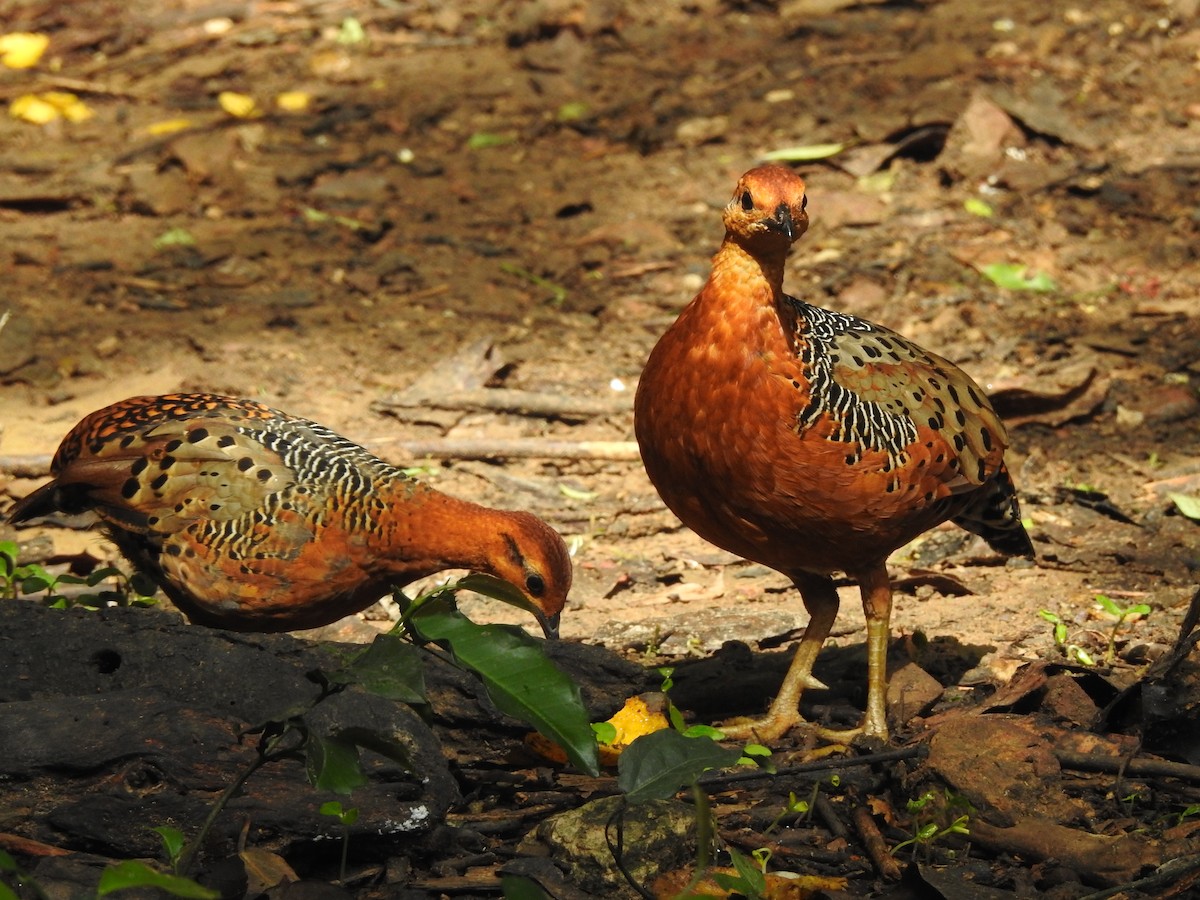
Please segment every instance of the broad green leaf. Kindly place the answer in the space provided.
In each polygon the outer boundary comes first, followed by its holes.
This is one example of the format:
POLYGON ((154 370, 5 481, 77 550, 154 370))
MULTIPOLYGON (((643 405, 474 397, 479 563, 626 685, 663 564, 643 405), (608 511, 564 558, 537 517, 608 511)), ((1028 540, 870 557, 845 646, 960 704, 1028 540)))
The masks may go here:
POLYGON ((609 722, 602 722, 600 723, 592 723, 591 727, 598 741, 607 745, 611 745, 615 740, 617 736, 617 730, 615 726, 609 722))
POLYGON ((840 153, 845 149, 845 145, 841 143, 825 143, 781 148, 764 154, 762 159, 766 161, 779 161, 790 162, 811 161, 829 158, 840 153))
MULTIPOLYGON (((18 867, 15 861, 11 855, 5 851, 0 850, 0 871, 14 872, 18 872, 18 867)), ((1188 816, 1192 814, 1190 808, 1181 815, 1188 816)), ((1195 809, 1200 810, 1200 805, 1195 809)))
POLYGON ((670 798, 680 789, 695 782, 706 770, 735 765, 741 756, 741 749, 723 747, 706 737, 688 738, 674 730, 666 729, 638 738, 621 755, 618 766, 618 786, 628 797, 631 802, 670 798))
POLYGON ((345 795, 351 794, 352 790, 367 783, 359 762, 358 748, 355 743, 344 739, 310 732, 305 745, 305 757, 310 781, 315 787, 345 795))
POLYGON ((372 693, 410 705, 428 705, 420 650, 408 641, 391 634, 383 634, 376 637, 374 641, 343 670, 330 674, 333 681, 347 680, 359 684, 372 693))
POLYGON ((1200 521, 1200 497, 1179 493, 1169 493, 1168 496, 1173 502, 1180 513, 1186 517, 1192 520, 1200 521))
POLYGON ((0 900, 19 900, 18 895, 10 888, 2 882, 0 882, 0 900))
POLYGON ((101 876, 96 893, 101 896, 123 889, 139 887, 157 888, 175 896, 197 900, 216 900, 221 896, 220 892, 203 886, 190 879, 179 876, 164 874, 139 861, 129 860, 105 869, 101 876))
POLYGON ((449 651, 457 662, 480 677, 492 702, 503 712, 528 723, 561 746, 573 764, 589 774, 596 775, 599 771, 597 744, 579 688, 546 657, 539 642, 518 628, 496 625, 477 625, 462 615, 452 603, 443 599, 423 606, 411 617, 410 624, 419 639, 436 643, 449 651))
POLYGON ((1053 279, 1044 273, 1035 273, 1027 275, 1028 267, 1018 263, 994 263, 980 268, 981 273, 996 285, 1007 290, 1045 292, 1056 290, 1057 286, 1053 279))

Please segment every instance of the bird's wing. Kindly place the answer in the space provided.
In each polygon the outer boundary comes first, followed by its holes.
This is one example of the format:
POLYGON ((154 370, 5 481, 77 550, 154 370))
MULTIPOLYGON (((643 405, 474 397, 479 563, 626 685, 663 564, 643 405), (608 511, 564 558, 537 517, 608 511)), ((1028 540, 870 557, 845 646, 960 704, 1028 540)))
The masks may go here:
POLYGON ((804 304, 795 329, 794 349, 809 382, 812 401, 800 415, 800 428, 817 427, 831 440, 857 444, 863 453, 885 452, 889 468, 921 472, 922 480, 933 478, 941 489, 937 493, 956 494, 972 490, 992 478, 1001 466, 1006 440, 1005 429, 980 387, 953 363, 918 346, 895 332, 854 317, 804 304))
POLYGON ((260 506, 264 498, 295 482, 295 475, 277 454, 228 423, 204 419, 166 421, 101 445, 95 452, 77 455, 55 476, 59 491, 82 491, 103 521, 137 532, 173 533, 195 519, 231 520, 260 506))

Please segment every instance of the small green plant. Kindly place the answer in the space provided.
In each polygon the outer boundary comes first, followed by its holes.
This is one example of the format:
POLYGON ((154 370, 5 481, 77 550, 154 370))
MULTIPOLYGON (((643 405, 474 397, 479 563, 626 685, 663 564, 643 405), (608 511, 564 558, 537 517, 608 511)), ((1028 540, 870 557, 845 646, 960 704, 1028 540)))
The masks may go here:
POLYGON ((1090 667, 1096 665, 1094 658, 1084 648, 1077 644, 1068 642, 1069 632, 1068 627, 1056 613, 1043 609, 1037 614, 1042 618, 1053 625, 1053 634, 1056 645, 1068 660, 1090 667))
POLYGON ((1094 599, 1104 612, 1117 619, 1109 633, 1107 646, 1104 659, 1106 665, 1111 665, 1115 659, 1115 646, 1118 633, 1128 617, 1136 615, 1142 616, 1151 614, 1151 607, 1146 604, 1137 604, 1127 607, 1121 607, 1107 595, 1099 594, 1094 599))
POLYGON ((1182 824, 1186 819, 1196 815, 1200 815, 1200 804, 1192 804, 1177 814, 1177 824, 1182 824))
POLYGON ((153 605, 157 588, 152 579, 139 573, 128 575, 115 567, 98 567, 83 577, 67 573, 55 575, 37 563, 18 564, 19 548, 15 542, 3 541, 0 545, 0 598, 17 600, 21 595, 44 593, 43 602, 51 608, 70 608, 76 606, 98 608, 112 604, 121 605, 153 605), (61 590, 69 586, 98 588, 110 579, 116 582, 115 588, 102 589, 96 592, 84 591, 68 595, 61 590))
POLYGON ((924 848, 927 852, 939 841, 951 835, 969 835, 968 821, 974 810, 970 803, 961 796, 945 789, 941 802, 934 803, 938 798, 934 792, 928 790, 920 797, 907 802, 907 810, 913 818, 913 829, 909 838, 895 845, 890 852, 894 856, 905 847, 912 847, 914 858, 918 848, 924 848))
POLYGON ((346 877, 350 836, 349 828, 359 819, 359 809, 352 807, 345 810, 339 801, 327 801, 320 806, 321 815, 327 815, 335 818, 341 827, 343 836, 339 869, 339 880, 344 882, 346 877))
POLYGON ((185 846, 185 839, 183 833, 177 829, 170 826, 161 826, 150 829, 158 834, 172 872, 179 874, 178 865, 185 846))
MULTIPOLYGON (((809 821, 816 806, 821 785, 819 781, 814 783, 812 789, 807 798, 799 798, 794 792, 790 792, 783 809, 779 814, 764 831, 764 834, 768 834, 778 828, 785 818, 795 815, 800 816, 802 821, 809 821)), ((840 786, 840 777, 836 774, 832 774, 828 783, 835 789, 840 786)))

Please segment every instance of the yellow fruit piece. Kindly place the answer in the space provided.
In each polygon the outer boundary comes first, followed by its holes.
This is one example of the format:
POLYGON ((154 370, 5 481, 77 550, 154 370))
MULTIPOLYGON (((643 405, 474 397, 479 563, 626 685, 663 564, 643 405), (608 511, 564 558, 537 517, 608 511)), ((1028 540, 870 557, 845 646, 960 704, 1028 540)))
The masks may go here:
POLYGON ((218 105, 228 114, 237 118, 255 118, 263 115, 256 102, 251 96, 225 90, 218 95, 218 105))
MULTIPOLYGON (((612 742, 601 742, 598 747, 601 764, 611 766, 616 765, 621 751, 637 737, 670 727, 667 719, 662 710, 665 706, 665 696, 659 693, 649 693, 627 699, 625 706, 607 721, 616 730, 612 742)), ((567 762, 567 756, 556 743, 535 732, 526 736, 525 745, 546 759, 563 764, 567 762)))
POLYGON ((30 68, 37 64, 49 44, 49 37, 43 34, 18 32, 0 35, 0 64, 13 69, 23 69, 30 68))
POLYGON ((669 727, 669 723, 662 710, 664 700, 660 694, 634 696, 628 699, 623 708, 607 721, 616 728, 616 736, 607 746, 618 751, 639 737, 669 727))
POLYGON ((302 91, 289 91, 278 94, 275 99, 276 106, 282 110, 289 112, 301 112, 307 109, 312 99, 309 93, 302 91))

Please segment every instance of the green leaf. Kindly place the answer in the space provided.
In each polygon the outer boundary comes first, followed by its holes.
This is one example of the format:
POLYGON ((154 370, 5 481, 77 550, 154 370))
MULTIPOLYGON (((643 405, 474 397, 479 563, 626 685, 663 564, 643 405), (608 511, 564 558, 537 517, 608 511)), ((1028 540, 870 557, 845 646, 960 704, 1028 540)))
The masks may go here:
POLYGON ((845 149, 845 145, 840 143, 817 144, 787 147, 768 152, 761 158, 765 161, 783 161, 790 162, 811 161, 829 158, 840 153, 845 149))
POLYGON ((321 814, 333 817, 337 819, 339 823, 345 826, 353 825, 359 819, 359 811, 357 807, 352 807, 346 810, 339 801, 328 801, 320 805, 319 810, 321 814))
POLYGON ((1095 597, 1096 602, 1104 611, 1113 616, 1120 617, 1123 611, 1113 600, 1106 595, 1100 594, 1095 597))
POLYGON ((987 218, 993 217, 995 214, 993 207, 982 199, 971 197, 964 200, 963 206, 966 212, 976 216, 987 218))
POLYGON ((1169 493, 1168 496, 1173 502, 1180 513, 1191 520, 1200 521, 1200 497, 1186 494, 1176 493, 1169 493))
POLYGON ((1137 604, 1128 608, 1124 611, 1125 615, 1149 615, 1152 611, 1152 607, 1147 604, 1137 604))
POLYGON ((155 238, 152 245, 155 250, 178 246, 196 246, 196 240, 187 230, 181 227, 173 227, 155 238))
POLYGON ((532 879, 523 876, 503 875, 501 879, 501 886, 504 900, 549 900, 550 896, 532 879))
POLYGON ((577 121, 586 118, 590 112, 590 107, 586 102, 578 101, 571 101, 561 105, 558 109, 556 117, 559 122, 565 123, 577 121))
POLYGON ((183 850, 185 839, 183 833, 177 829, 169 826, 161 826, 150 829, 158 834, 168 858, 173 864, 179 857, 183 850))
POLYGON ((157 888, 175 896, 197 900, 216 900, 221 896, 220 892, 203 886, 190 879, 162 873, 139 861, 129 860, 105 869, 101 877, 97 890, 98 896, 104 896, 115 891, 136 887, 157 888))
POLYGON ((0 900, 20 900, 17 894, 3 882, 0 882, 0 900))
POLYGON ((682 788, 693 783, 707 770, 735 765, 742 754, 739 748, 725 748, 706 737, 689 738, 672 729, 665 729, 637 738, 622 754, 619 761, 618 786, 632 802, 669 798, 682 788))
POLYGON ((1027 276, 1028 267, 1018 263, 994 263, 983 267, 980 270, 983 275, 998 286, 1007 290, 1045 292, 1056 290, 1057 286, 1053 279, 1043 273, 1037 273, 1027 276))
MULTIPOLYGON (((0 871, 13 872, 17 872, 19 869, 16 862, 10 854, 3 850, 0 850, 0 871)), ((1190 807, 1181 815, 1185 817, 1192 814, 1190 807)), ((0 543, 0 552, 2 552, 3 545, 0 543)), ((1200 805, 1195 809, 1200 810, 1200 805)))
POLYGON ((358 748, 355 743, 342 738, 310 732, 305 745, 306 764, 310 781, 317 788, 347 795, 354 789, 368 783, 359 763, 358 748))
POLYGON ((599 774, 597 744, 579 688, 546 657, 540 642, 516 627, 495 625, 477 625, 464 616, 446 598, 424 605, 413 614, 410 624, 419 639, 435 643, 447 649, 458 663, 479 675, 491 700, 503 712, 528 723, 561 746, 572 763, 589 774, 599 774))
POLYGON ((381 634, 344 669, 330 674, 333 681, 345 680, 362 685, 367 690, 378 695, 410 705, 428 705, 422 660, 419 649, 406 640, 391 634, 381 634))
POLYGON ((501 146, 511 143, 516 139, 510 136, 486 132, 476 132, 469 137, 467 144, 468 149, 475 150, 501 146))
POLYGON ((558 486, 560 492, 568 499, 585 502, 593 500, 600 495, 596 492, 577 489, 561 483, 558 486))
POLYGON ((617 736, 617 730, 615 726, 609 722, 602 722, 600 723, 592 723, 591 727, 598 741, 604 744, 611 745, 615 740, 617 736))
POLYGON ((729 851, 735 869, 750 888, 751 892, 746 896, 762 896, 766 889, 766 879, 761 867, 745 855, 730 846, 729 851))

